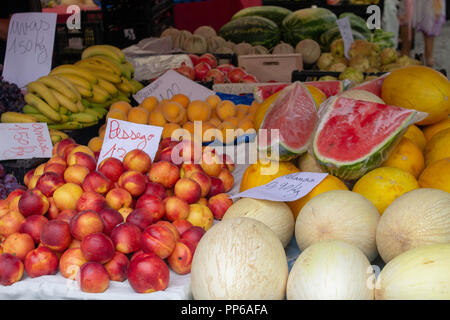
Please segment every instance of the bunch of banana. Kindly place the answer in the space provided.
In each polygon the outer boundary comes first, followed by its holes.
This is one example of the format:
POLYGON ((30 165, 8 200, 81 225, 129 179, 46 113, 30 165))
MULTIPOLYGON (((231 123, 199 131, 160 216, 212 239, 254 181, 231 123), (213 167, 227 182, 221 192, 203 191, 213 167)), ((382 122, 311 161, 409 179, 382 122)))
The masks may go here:
POLYGON ((52 143, 54 145, 64 139, 69 138, 69 137, 66 133, 62 131, 49 128, 49 132, 52 143))

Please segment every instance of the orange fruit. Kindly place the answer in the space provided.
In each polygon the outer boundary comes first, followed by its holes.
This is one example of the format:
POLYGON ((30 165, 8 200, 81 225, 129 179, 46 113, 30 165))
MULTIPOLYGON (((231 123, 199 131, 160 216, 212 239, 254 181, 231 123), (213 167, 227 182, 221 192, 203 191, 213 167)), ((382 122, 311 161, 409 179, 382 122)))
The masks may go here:
POLYGON ((297 200, 289 202, 286 202, 291 209, 295 219, 296 219, 299 213, 303 207, 309 201, 316 196, 325 192, 333 190, 348 190, 348 187, 340 179, 336 177, 331 175, 327 175, 322 181, 311 190, 308 194, 301 198, 297 200))
POLYGON ((142 124, 146 124, 148 123, 149 115, 149 111, 146 109, 142 107, 133 107, 129 110, 128 115, 128 121, 135 123, 142 124))
POLYGON ((422 129, 425 137, 427 141, 431 140, 432 137, 437 133, 443 130, 450 128, 450 116, 449 116, 443 120, 431 125, 423 127, 422 129))
POLYGON ((109 110, 118 109, 125 113, 126 114, 128 114, 128 112, 132 107, 128 102, 124 101, 119 101, 115 102, 111 105, 109 110))
POLYGON ((165 118, 168 122, 171 122, 178 123, 182 121, 186 114, 186 110, 180 103, 173 101, 165 103, 162 107, 162 112, 165 118))
POLYGON ((429 113, 428 116, 423 120, 417 123, 419 125, 428 125, 436 123, 447 118, 450 111, 450 82, 443 74, 429 67, 415 65, 401 68, 392 71, 385 79, 382 86, 382 100, 387 104, 429 113))
POLYGON ((320 104, 324 102, 326 99, 327 98, 323 91, 311 85, 306 85, 306 86, 308 90, 311 94, 317 106, 318 109, 320 105, 320 104))
POLYGON ((409 139, 417 145, 422 152, 424 151, 427 141, 427 140, 424 134, 421 129, 415 125, 411 125, 406 132, 405 131, 404 137, 409 139))
POLYGON ((167 122, 162 112, 162 111, 157 108, 155 110, 151 112, 148 118, 148 124, 156 126, 160 126, 163 127, 167 122))
POLYGON ((444 158, 450 157, 450 128, 437 132, 430 140, 427 144, 424 152, 425 158, 425 166, 428 166, 434 162, 444 158))
POLYGON ((241 120, 242 119, 248 114, 249 110, 250 107, 248 105, 238 104, 236 107, 236 117, 241 120))
POLYGON ((171 101, 179 103, 183 108, 187 108, 190 103, 190 100, 186 95, 182 94, 176 94, 170 99, 171 101))
POLYGON ((213 126, 217 128, 218 127, 221 125, 221 120, 217 118, 212 117, 209 121, 213 126))
POLYGON ((194 134, 194 123, 189 121, 185 123, 184 123, 182 128, 186 130, 193 136, 194 134))
POLYGON ((169 123, 171 122, 164 124, 163 128, 162 135, 161 135, 163 139, 165 138, 169 138, 171 137, 173 132, 176 130, 181 128, 179 124, 177 123, 169 123))
POLYGON ((147 111, 152 112, 159 103, 158 99, 156 97, 152 96, 148 97, 147 97, 141 102, 140 106, 147 110, 147 111))
POLYGON ((207 121, 210 119, 211 115, 211 108, 209 104, 203 101, 199 100, 193 100, 189 105, 187 109, 187 116, 190 122, 191 121, 207 121))
POLYGON ((206 102, 210 105, 212 109, 215 109, 218 103, 221 102, 221 98, 219 96, 215 95, 212 95, 207 97, 206 102))
POLYGON ((202 125, 202 141, 205 142, 209 142, 214 140, 218 135, 218 129, 209 122, 203 122, 202 125))
POLYGON ((437 161, 433 163, 424 170, 421 174, 418 180, 420 187, 425 188, 433 188, 442 190, 450 193, 450 157, 448 157, 437 161))
POLYGON ((245 132, 252 129, 254 130, 254 124, 252 120, 248 119, 244 119, 239 122, 238 127, 239 128, 243 130, 245 132))
POLYGON ((226 120, 230 122, 235 126, 233 127, 238 127, 240 121, 241 120, 236 117, 231 117, 226 120))
POLYGON ((221 123, 221 125, 216 129, 219 129, 221 132, 221 138, 220 136, 219 140, 225 143, 230 143, 234 141, 236 137, 236 133, 235 130, 236 128, 232 122, 228 121, 225 121, 221 123))
POLYGON ((225 120, 235 116, 236 112, 235 104, 231 101, 227 100, 222 100, 216 107, 216 112, 218 116, 221 120, 225 120))
POLYGON ((99 129, 99 138, 100 136, 103 140, 105 133, 107 124, 106 123, 102 125, 99 129))
POLYGON ((424 169, 424 157, 421 151, 417 145, 413 143, 410 139, 406 138, 402 138, 398 144, 391 153, 389 157, 381 166, 398 168, 402 170, 406 171, 410 173, 417 178, 424 169))
POLYGON ((94 137, 90 139, 88 143, 88 147, 94 152, 100 152, 102 147, 103 142, 103 138, 98 136, 99 137, 94 137))
POLYGON ((369 172, 360 178, 353 187, 353 191, 360 194, 365 197, 376 206, 381 215, 385 210, 396 198, 409 191, 419 188, 419 184, 414 176, 408 172, 397 168, 387 167, 380 167, 369 172))
POLYGON ((116 108, 111 110, 106 114, 106 119, 112 118, 115 119, 127 121, 127 114, 120 110, 116 108))

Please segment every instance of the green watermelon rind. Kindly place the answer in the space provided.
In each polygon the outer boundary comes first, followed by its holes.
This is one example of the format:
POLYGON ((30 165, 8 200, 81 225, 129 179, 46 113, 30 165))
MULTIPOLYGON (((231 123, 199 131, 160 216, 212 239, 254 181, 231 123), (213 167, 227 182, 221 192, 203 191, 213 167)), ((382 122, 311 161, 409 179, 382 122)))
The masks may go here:
MULTIPOLYGON (((320 41, 319 43, 322 49, 327 52, 330 50, 330 47, 334 40, 336 40, 342 38, 340 30, 338 26, 336 26, 330 29, 329 29, 320 36, 320 41)), ((354 40, 367 40, 369 39, 356 30, 352 30, 352 33, 354 40)))
MULTIPOLYGON (((385 161, 393 147, 396 145, 413 121, 417 113, 418 112, 411 110, 411 114, 403 121, 393 133, 382 142, 373 148, 369 154, 362 157, 351 162, 340 162, 328 158, 322 157, 317 148, 317 140, 320 133, 321 129, 327 121, 321 121, 318 126, 312 143, 313 153, 319 165, 330 174, 347 181, 352 181, 358 179, 366 173, 380 166, 385 161)), ((329 108, 322 118, 328 120, 328 115, 333 109, 329 108)))
POLYGON ((252 46, 261 45, 269 49, 270 49, 280 42, 281 38, 281 33, 280 29, 275 22, 266 18, 259 16, 247 16, 232 20, 227 23, 219 29, 218 35, 228 41, 231 41, 236 44, 244 42, 251 44, 252 46))
POLYGON ((293 12, 286 8, 278 6, 256 6, 254 7, 248 7, 241 10, 234 14, 231 18, 231 20, 235 20, 242 17, 253 16, 260 16, 268 19, 274 22, 279 26, 280 26, 285 17, 286 17, 293 12))
MULTIPOLYGON (((288 161, 293 159, 304 153, 308 150, 310 144, 313 138, 313 134, 311 134, 309 141, 303 146, 298 149, 294 149, 289 147, 282 141, 275 142, 268 146, 264 148, 260 148, 258 143, 258 152, 266 152, 269 160, 282 161, 288 161), (271 152, 272 148, 278 146, 279 150, 278 158, 272 156, 271 152)), ((263 127, 266 118, 273 108, 273 107, 278 99, 278 97, 268 108, 265 115, 263 120, 259 129, 263 127)), ((305 88, 312 101, 317 110, 317 106, 313 97, 309 91, 303 83, 297 81, 305 88)), ((283 89, 284 90, 295 84, 295 82, 283 89)))

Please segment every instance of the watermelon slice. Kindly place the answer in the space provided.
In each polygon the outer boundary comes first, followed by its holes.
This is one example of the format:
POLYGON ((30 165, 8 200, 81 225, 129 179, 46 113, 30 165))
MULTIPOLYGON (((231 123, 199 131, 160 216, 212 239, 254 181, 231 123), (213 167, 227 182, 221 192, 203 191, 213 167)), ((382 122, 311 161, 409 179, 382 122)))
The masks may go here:
POLYGON ((311 141, 318 118, 317 107, 315 101, 306 86, 297 81, 285 88, 280 92, 275 100, 270 106, 258 131, 258 149, 260 152, 266 152, 266 158, 272 160, 283 161, 292 159, 306 151, 311 141))
POLYGON ((321 116, 314 137, 312 146, 313 152, 320 165, 329 173, 345 180, 353 180, 357 179, 369 171, 379 166, 387 157, 389 152, 395 145, 410 125, 417 121, 417 111, 383 104, 351 99, 343 97, 337 97, 332 100, 321 111, 321 116))
MULTIPOLYGON (((304 82, 305 85, 311 85, 319 89, 324 92, 328 99, 331 95, 332 96, 336 95, 344 90, 344 82, 337 80, 330 81, 316 81, 304 82)), ((278 84, 269 84, 257 86, 255 87, 253 92, 255 100, 260 103, 275 93, 280 91, 289 85, 284 83, 278 84)))
POLYGON ((373 80, 366 82, 365 82, 350 89, 347 91, 354 90, 362 90, 370 92, 376 95, 381 98, 381 91, 383 83, 388 74, 389 73, 386 74, 373 80))

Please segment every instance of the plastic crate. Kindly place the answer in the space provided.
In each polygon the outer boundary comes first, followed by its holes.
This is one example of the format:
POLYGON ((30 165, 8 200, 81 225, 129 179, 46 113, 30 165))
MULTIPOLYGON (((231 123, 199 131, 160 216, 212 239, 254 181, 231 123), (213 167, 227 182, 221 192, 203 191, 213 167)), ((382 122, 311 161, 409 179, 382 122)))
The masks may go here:
POLYGON ((24 175, 30 170, 35 168, 41 164, 46 162, 50 159, 46 158, 34 158, 30 159, 5 160, 0 162, 4 168, 6 173, 13 174, 16 178, 19 183, 23 185, 24 175))

